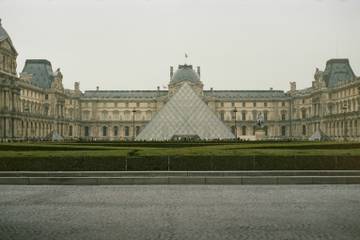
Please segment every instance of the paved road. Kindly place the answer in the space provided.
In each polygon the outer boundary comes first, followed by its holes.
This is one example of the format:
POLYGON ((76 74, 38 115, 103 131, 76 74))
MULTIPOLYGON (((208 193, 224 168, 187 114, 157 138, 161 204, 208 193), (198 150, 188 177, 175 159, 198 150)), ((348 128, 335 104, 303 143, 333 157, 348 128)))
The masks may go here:
POLYGON ((153 186, 0 186, 0 240, 15 239, 132 239, 253 239, 360 239, 360 185, 344 185, 244 186, 215 186, 179 185, 163 186, 155 185, 153 186))

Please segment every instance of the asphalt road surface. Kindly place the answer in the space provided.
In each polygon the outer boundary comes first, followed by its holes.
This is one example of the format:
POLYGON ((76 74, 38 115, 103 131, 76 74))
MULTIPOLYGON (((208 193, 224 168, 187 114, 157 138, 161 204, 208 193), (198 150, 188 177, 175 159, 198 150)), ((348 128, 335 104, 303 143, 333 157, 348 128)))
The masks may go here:
POLYGON ((0 240, 15 239, 90 239, 197 239, 303 239, 360 239, 360 185, 277 185, 263 186, 249 185, 245 186, 171 185, 164 186, 154 185, 108 186, 8 186, 2 185, 0 189, 0 240))

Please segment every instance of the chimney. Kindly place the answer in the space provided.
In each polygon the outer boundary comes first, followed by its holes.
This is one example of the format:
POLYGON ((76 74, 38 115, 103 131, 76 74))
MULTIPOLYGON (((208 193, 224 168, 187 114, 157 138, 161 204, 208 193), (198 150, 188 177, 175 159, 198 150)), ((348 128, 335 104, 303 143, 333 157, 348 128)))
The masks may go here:
POLYGON ((96 91, 99 91, 99 86, 97 86, 96 89, 96 91))
POLYGON ((210 91, 213 92, 213 87, 212 88, 211 86, 210 91))
POLYGON ((197 73, 199 76, 200 78, 200 66, 197 66, 197 73))
POLYGON ((296 90, 296 82, 290 82, 290 90, 291 92, 295 92, 296 90))
POLYGON ((157 86, 157 91, 160 91, 160 86, 157 86))
POLYGON ((76 91, 80 91, 80 82, 75 82, 74 85, 74 90, 76 91))
POLYGON ((272 89, 274 88, 270 87, 270 91, 274 90, 272 89))
POLYGON ((170 81, 172 79, 173 75, 173 66, 170 66, 170 81))

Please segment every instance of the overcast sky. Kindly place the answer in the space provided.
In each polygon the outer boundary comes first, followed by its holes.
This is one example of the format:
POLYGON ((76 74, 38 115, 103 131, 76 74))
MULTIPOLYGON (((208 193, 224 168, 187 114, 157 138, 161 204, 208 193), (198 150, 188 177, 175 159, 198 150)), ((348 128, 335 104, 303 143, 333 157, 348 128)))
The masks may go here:
POLYGON ((288 90, 290 81, 297 81, 298 88, 310 87, 316 67, 323 69, 327 60, 335 57, 348 58, 356 75, 360 75, 360 0, 121 0, 0 0, 0 15, 3 27, 8 31, 18 52, 18 73, 22 70, 25 60, 32 58, 41 58, 50 60, 55 71, 59 66, 64 76, 64 84, 66 88, 73 88, 73 81, 80 81, 82 90, 92 90, 98 86, 102 89, 154 89, 158 86, 168 85, 169 80, 169 66, 185 63, 184 52, 189 54, 188 63, 201 66, 201 77, 206 89, 267 89, 274 87, 275 89, 288 90))

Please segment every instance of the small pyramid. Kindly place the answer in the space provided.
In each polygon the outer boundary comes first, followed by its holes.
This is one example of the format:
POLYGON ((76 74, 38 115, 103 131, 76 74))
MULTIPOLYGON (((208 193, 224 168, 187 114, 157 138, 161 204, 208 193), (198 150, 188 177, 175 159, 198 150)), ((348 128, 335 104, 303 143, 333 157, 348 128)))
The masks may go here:
POLYGON ((170 140, 175 136, 195 136, 198 138, 206 140, 217 139, 233 139, 235 137, 230 130, 203 101, 193 90, 187 83, 184 83, 178 91, 165 105, 145 127, 136 138, 136 140, 144 140, 148 141, 163 140, 170 140))

